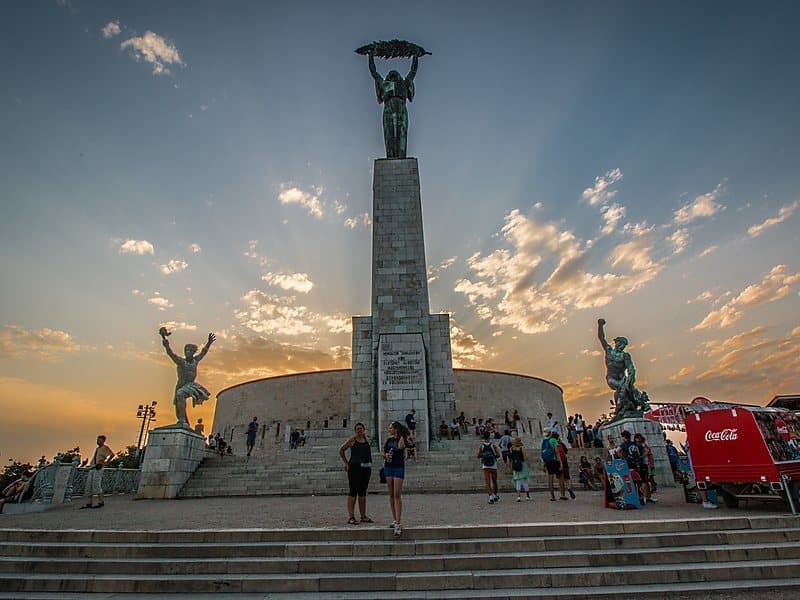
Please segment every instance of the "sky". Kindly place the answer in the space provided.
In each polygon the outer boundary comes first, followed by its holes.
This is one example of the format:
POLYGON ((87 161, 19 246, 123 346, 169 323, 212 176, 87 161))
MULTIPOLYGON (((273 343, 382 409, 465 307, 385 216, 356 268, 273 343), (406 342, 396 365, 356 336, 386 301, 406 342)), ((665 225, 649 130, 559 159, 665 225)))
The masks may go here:
MULTIPOLYGON (((699 395, 722 401, 766 403, 777 393, 800 393, 800 262, 798 258, 800 122, 798 6, 795 2, 302 2, 6 1, 0 7, 0 278, 0 460, 34 460, 78 445, 88 449, 101 432, 115 451, 137 441, 137 405, 158 401, 157 425, 175 422, 171 402, 176 374, 156 335, 162 324, 173 330, 173 348, 218 336, 197 377, 214 394, 231 385, 273 375, 350 366, 350 316, 369 314, 372 164, 383 152, 381 114, 365 59, 352 50, 373 40, 405 38, 433 53, 420 59, 414 102, 409 104, 409 155, 419 158, 431 311, 450 313, 454 366, 536 375, 563 386, 567 412, 594 420, 609 407, 596 319, 607 319, 607 337, 627 336, 640 387, 656 402, 686 402, 699 395)), ((408 70, 410 61, 378 61, 379 71, 408 70)), ((213 421, 214 399, 189 414, 213 421)))

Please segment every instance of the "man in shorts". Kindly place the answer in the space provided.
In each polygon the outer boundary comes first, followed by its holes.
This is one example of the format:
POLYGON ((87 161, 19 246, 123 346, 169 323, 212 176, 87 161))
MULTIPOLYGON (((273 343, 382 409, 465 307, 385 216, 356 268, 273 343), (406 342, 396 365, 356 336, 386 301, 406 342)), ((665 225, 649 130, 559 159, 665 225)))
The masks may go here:
POLYGON ((554 485, 554 479, 558 477, 560 497, 566 499, 565 492, 565 486, 562 471, 562 465, 557 450, 559 433, 548 430, 542 443, 542 454, 544 469, 548 476, 548 484, 551 497, 551 501, 556 501, 554 485))
POLYGON ((249 423, 248 428, 246 435, 246 441, 247 457, 250 457, 252 451, 255 444, 257 434, 259 426, 256 415, 254 416, 252 421, 249 423))
POLYGON ((97 446, 94 452, 93 456, 88 465, 89 471, 86 482, 86 489, 85 493, 88 499, 87 503, 80 508, 100 508, 104 506, 104 500, 102 486, 102 468, 113 458, 114 453, 109 447, 105 445, 106 439, 106 435, 99 435, 96 440, 97 446), (93 505, 93 498, 97 498, 97 503, 93 505))
POLYGON ((512 438, 509 430, 505 430, 499 441, 499 445, 503 462, 507 467, 510 473, 511 471, 511 464, 509 460, 509 456, 510 448, 512 442, 512 438))

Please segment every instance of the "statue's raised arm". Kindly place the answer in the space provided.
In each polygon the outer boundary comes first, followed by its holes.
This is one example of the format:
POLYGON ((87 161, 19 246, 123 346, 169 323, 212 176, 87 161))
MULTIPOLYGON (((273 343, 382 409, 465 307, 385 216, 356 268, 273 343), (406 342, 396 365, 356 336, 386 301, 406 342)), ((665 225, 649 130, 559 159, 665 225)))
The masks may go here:
POLYGON ((209 332, 207 342, 201 351, 196 358, 197 363, 204 358, 213 343, 216 339, 215 334, 209 332))
POLYGON ((604 326, 606 322, 604 319, 600 318, 597 322, 598 326, 598 338, 605 352, 611 349, 610 345, 607 342, 604 331, 604 326))

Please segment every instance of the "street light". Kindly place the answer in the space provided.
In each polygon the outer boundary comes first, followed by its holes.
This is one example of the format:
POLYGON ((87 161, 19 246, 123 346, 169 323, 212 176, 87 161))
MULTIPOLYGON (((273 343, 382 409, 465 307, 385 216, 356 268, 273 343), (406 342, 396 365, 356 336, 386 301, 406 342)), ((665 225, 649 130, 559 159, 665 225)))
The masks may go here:
POLYGON ((136 418, 142 420, 142 423, 137 444, 137 457, 141 457, 141 449, 144 432, 147 426, 153 419, 155 421, 157 401, 153 401, 150 405, 139 405, 137 409, 136 418))

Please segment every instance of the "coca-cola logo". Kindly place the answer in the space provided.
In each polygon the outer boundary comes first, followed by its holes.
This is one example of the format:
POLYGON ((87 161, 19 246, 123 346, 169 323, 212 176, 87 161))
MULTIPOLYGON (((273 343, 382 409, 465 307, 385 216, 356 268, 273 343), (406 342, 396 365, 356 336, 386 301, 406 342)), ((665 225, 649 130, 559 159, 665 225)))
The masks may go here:
POLYGON ((739 437, 737 433, 738 429, 734 428, 727 428, 720 431, 715 431, 707 430, 705 434, 705 441, 709 442, 716 441, 730 441, 735 440, 739 437))

